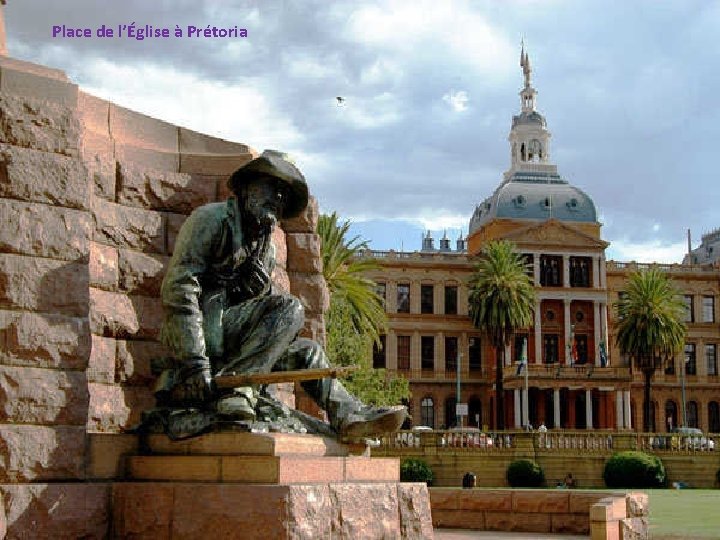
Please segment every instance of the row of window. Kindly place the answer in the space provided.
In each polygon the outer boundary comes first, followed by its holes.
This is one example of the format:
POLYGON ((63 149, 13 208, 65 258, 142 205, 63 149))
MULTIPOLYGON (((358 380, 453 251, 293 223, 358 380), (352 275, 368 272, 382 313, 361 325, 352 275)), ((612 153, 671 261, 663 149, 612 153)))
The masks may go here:
MULTIPOLYGON (((542 351, 544 364, 554 364, 560 362, 559 351, 559 334, 542 334, 542 351)), ((574 334, 574 344, 570 352, 573 364, 585 364, 589 361, 588 352, 588 335, 584 334, 574 334)), ((527 358, 528 334, 521 333, 515 335, 515 362, 521 362, 527 358), (525 358, 522 357, 525 353, 525 358)))
MULTIPOLYGON (((435 336, 421 336, 420 350, 422 370, 435 371, 435 336)), ((446 371, 454 373, 457 369, 457 364, 459 356, 458 337, 447 335, 444 339, 445 350, 444 359, 446 371)), ((410 370, 410 351, 411 335, 397 335, 397 370, 410 370)), ((470 337, 468 340, 469 370, 473 372, 482 370, 481 341, 479 337, 470 337)), ((385 368, 387 363, 386 354, 386 335, 381 335, 380 340, 380 345, 375 344, 373 348, 373 367, 377 369, 385 368)))
MULTIPOLYGON (((678 405, 672 400, 667 400, 664 409, 665 415, 664 424, 661 428, 669 431, 683 423, 678 410, 678 405)), ((707 406, 708 418, 708 431, 711 433, 720 433, 720 404, 716 401, 710 401, 707 406)), ((697 401, 691 401, 686 402, 687 427, 699 428, 699 407, 697 401)), ((654 403, 652 404, 650 422, 652 431, 657 431, 655 427, 659 427, 655 421, 655 408, 654 403)))
MULTIPOLYGON (((425 396, 420 403, 420 425, 436 428, 436 407, 434 398, 430 396, 425 396)), ((456 418, 456 405, 457 401, 455 396, 451 396, 445 400, 445 415, 444 422, 439 425, 439 429, 451 428, 457 425, 456 418)), ((471 397, 468 401, 468 425, 477 425, 479 428, 482 421, 482 404, 480 399, 476 397, 471 397)))
MULTIPOLYGON (((563 256, 541 255, 539 263, 540 277, 540 286, 561 287, 564 283, 564 277, 563 256)), ((592 257, 580 257, 570 256, 568 268, 569 276, 569 283, 571 287, 590 287, 592 280, 592 257)), ((533 269, 533 254, 523 254, 528 270, 528 275, 532 278, 534 274, 533 269)))
MULTIPOLYGON (((702 311, 701 315, 702 319, 701 322, 710 323, 715 323, 715 305, 714 296, 704 295, 706 296, 702 296, 702 311)), ((693 295, 684 295, 685 311, 685 322, 695 323, 694 297, 693 295)))
MULTIPOLYGON (((684 363, 686 375, 697 375, 697 347, 695 343, 686 343, 684 349, 684 363)), ((717 356, 717 344, 705 344, 704 347, 706 366, 708 375, 718 375, 717 356)), ((671 362, 666 366, 665 373, 669 375, 675 374, 675 363, 671 362)))
MULTIPOLYGON (((410 313, 410 300, 411 296, 409 283, 398 283, 396 289, 396 313, 410 313)), ((458 312, 458 287, 454 285, 444 285, 444 314, 449 315, 456 315, 458 312)), ((422 284, 420 292, 420 312, 423 314, 434 314, 434 285, 430 284, 422 284)), ((385 305, 386 297, 386 283, 378 283, 376 291, 385 305)))

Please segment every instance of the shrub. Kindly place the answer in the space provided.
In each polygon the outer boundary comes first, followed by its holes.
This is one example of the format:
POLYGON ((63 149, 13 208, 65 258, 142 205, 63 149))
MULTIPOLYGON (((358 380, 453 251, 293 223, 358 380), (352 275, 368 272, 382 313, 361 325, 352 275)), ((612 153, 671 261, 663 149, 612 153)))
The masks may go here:
POLYGON ((521 459, 512 462, 508 467, 506 474, 508 484, 512 487, 539 487, 543 485, 545 478, 542 468, 536 462, 526 459, 521 459))
POLYGON ((720 483, 720 469, 718 469, 718 471, 716 473, 716 480, 719 485, 720 483))
POLYGON ((428 485, 431 485, 434 479, 434 475, 429 465, 424 460, 410 458, 402 461, 400 468, 400 479, 404 482, 424 482, 428 485))
POLYGON ((647 488, 664 487, 666 480, 666 473, 663 463, 657 456, 638 451, 624 451, 613 455, 605 464, 603 476, 606 486, 613 488, 647 488))

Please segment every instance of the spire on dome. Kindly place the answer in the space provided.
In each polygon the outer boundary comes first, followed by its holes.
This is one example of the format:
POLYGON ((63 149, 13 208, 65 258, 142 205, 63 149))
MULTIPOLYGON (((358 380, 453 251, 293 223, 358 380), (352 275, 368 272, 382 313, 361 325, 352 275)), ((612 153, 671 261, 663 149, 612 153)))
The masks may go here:
POLYGON ((520 65, 523 69, 524 79, 525 85, 525 89, 528 89, 532 87, 531 78, 532 70, 528 54, 524 49, 524 40, 521 41, 521 46, 520 65))

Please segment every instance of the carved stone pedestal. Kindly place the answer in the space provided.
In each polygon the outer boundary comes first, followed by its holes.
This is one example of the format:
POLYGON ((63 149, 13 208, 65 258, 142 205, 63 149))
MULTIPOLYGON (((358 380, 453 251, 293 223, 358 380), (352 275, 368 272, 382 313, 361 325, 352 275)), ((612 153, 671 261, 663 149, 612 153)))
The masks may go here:
POLYGON ((189 441, 171 442, 163 434, 148 438, 149 455, 129 457, 128 463, 129 481, 113 485, 113 534, 116 538, 181 539, 210 538, 266 539, 371 538, 433 538, 428 492, 424 484, 399 482, 399 460, 392 458, 374 458, 352 454, 354 449, 319 436, 287 434, 213 433, 189 441))

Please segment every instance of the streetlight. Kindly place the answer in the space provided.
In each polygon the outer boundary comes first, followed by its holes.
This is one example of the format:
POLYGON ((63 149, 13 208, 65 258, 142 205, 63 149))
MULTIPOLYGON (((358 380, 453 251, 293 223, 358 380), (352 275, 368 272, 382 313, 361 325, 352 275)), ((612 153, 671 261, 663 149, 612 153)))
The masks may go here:
POLYGON ((686 395, 685 381, 687 365, 689 361, 688 355, 685 353, 684 357, 684 361, 682 366, 681 377, 681 387, 682 411, 683 427, 687 427, 686 395))
POLYGON ((462 427, 462 417, 459 406, 461 402, 461 367, 462 353, 460 352, 460 348, 459 346, 456 358, 456 424, 458 427, 462 427))

